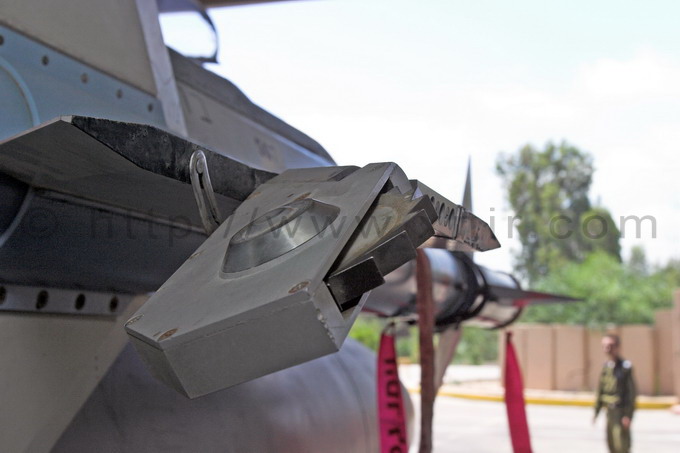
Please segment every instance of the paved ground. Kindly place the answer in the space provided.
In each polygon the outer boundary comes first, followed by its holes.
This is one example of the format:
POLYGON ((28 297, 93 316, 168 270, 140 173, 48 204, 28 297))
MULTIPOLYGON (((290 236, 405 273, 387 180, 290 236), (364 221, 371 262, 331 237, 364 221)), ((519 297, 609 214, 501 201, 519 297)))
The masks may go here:
MULTIPOLYGON (((499 366, 495 365, 450 365, 447 369, 444 378, 444 383, 450 384, 463 383, 474 381, 496 381, 500 379, 501 375, 499 366)), ((418 387, 420 380, 420 366, 416 364, 399 365, 399 373, 401 381, 409 388, 414 388, 418 387)))
MULTIPOLYGON (((500 371, 497 365, 450 365, 447 370, 444 380, 444 384, 440 391, 442 395, 457 397, 467 396, 472 399, 480 399, 490 401, 499 401, 503 399, 504 390, 500 382, 500 371)), ((525 389, 525 398, 528 403, 561 404, 583 406, 583 405, 592 406, 594 399, 594 392, 580 391, 581 392, 532 389, 525 389)), ((406 364, 399 367, 400 379, 408 390, 417 391, 420 381, 420 367, 416 364, 406 364)), ((677 398, 672 396, 654 396, 638 395, 637 403, 638 407, 647 409, 665 407, 670 407, 679 403, 677 398)))
MULTIPOLYGON (((502 403, 466 400, 447 397, 438 397, 435 409, 435 453, 500 453, 511 452, 505 408, 502 403)), ((591 426, 592 412, 590 408, 576 407, 528 405, 528 415, 534 453, 553 452, 606 453, 604 434, 604 416, 600 417, 596 426, 591 426)), ((680 453, 680 415, 673 415, 667 410, 640 410, 636 412, 633 427, 633 444, 635 453, 680 453)), ((420 395, 412 395, 412 399, 417 409, 420 395)))

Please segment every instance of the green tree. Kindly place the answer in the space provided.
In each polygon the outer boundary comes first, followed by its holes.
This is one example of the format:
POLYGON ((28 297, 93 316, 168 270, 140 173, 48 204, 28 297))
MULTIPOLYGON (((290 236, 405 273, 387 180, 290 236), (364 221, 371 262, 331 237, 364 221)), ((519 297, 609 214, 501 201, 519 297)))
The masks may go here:
MULTIPOLYGON (((492 362, 497 359, 497 332, 465 325, 463 335, 454 358, 456 363, 477 364, 492 362)), ((380 335, 386 323, 385 319, 368 316, 360 316, 355 323, 350 332, 349 336, 377 352, 379 344, 380 335)), ((397 334, 396 345, 398 357, 409 360, 414 363, 419 362, 419 344, 418 331, 416 326, 407 327, 402 325, 397 334)))
POLYGON ((631 248, 631 255, 628 262, 628 266, 631 271, 635 272, 640 275, 648 275, 649 271, 649 267, 647 261, 645 250, 642 246, 637 245, 631 248))
MULTIPOLYGON (((377 352, 379 346, 381 334, 387 323, 387 319, 370 316, 359 316, 350 331, 349 336, 373 350, 377 352)), ((400 358, 407 358, 413 362, 418 362, 418 341, 417 328, 413 327, 410 328, 402 325, 397 332, 396 344, 397 354, 400 358)))
POLYGON ((375 351, 378 349, 380 339, 380 335, 385 325, 384 320, 375 317, 367 316, 359 316, 350 331, 349 336, 375 351))
POLYGON ((658 309, 670 306, 673 290, 677 287, 680 274, 671 269, 659 269, 647 275, 639 271, 637 260, 622 263, 613 256, 601 250, 589 254, 582 263, 572 262, 558 269, 554 269, 548 276, 541 279, 536 285, 536 289, 549 292, 565 294, 584 300, 579 302, 533 306, 527 309, 522 318, 522 321, 576 324, 600 327, 609 324, 652 323, 654 319, 654 312, 658 309))
POLYGON ((463 326, 463 333, 454 358, 454 363, 477 365, 496 361, 498 357, 498 334, 495 330, 491 330, 469 326, 463 326))
POLYGON ((576 258, 584 258, 588 253, 600 250, 605 251, 621 262, 620 232, 609 211, 601 207, 595 207, 580 215, 578 232, 579 236, 575 242, 580 245, 580 249, 576 258))
POLYGON ((508 191, 508 200, 519 221, 516 225, 522 248, 516 259, 516 270, 531 283, 552 271, 572 261, 582 261, 589 252, 602 249, 620 261, 619 232, 608 211, 600 207, 592 207, 588 196, 594 170, 592 156, 565 142, 558 145, 550 142, 541 151, 528 144, 512 154, 501 153, 497 160, 496 168, 508 191))

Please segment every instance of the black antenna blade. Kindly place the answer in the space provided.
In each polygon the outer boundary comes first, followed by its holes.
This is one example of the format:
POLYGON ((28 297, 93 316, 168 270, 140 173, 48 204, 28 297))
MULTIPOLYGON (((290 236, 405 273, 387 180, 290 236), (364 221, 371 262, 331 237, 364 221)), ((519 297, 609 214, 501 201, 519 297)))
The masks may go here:
POLYGON ((465 184, 462 203, 462 206, 469 211, 472 211, 472 195, 471 190, 472 192, 471 181, 471 157, 469 157, 468 160, 466 179, 465 184))

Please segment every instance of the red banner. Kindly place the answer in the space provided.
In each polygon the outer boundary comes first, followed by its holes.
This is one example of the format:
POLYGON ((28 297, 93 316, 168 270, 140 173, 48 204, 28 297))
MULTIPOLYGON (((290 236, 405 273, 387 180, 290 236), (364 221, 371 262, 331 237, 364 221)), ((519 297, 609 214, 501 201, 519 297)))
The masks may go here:
POLYGON ((378 358, 377 378, 378 409, 380 440, 380 453, 407 453, 408 451, 405 411, 401 385, 399 380, 394 336, 386 332, 391 328, 388 327, 381 336, 378 358))
POLYGON ((505 399, 511 439, 514 453, 532 453, 528 424, 525 409, 525 404, 521 371, 515 352, 511 337, 511 332, 507 332, 506 337, 505 378, 505 399))

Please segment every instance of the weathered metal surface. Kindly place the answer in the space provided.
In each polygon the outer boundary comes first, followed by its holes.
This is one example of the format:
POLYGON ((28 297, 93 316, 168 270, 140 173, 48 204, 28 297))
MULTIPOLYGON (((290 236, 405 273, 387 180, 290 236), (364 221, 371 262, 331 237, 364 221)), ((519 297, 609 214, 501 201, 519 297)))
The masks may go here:
POLYGON ((330 271, 326 281, 337 303, 343 308, 348 307, 364 293, 382 284, 386 275, 405 263, 415 258, 416 248, 432 236, 434 232, 432 225, 437 218, 429 198, 421 196, 415 197, 413 191, 402 193, 395 188, 378 197, 355 233, 352 239, 330 271))
POLYGON ((483 221, 463 207, 449 201, 419 181, 413 181, 414 187, 419 191, 430 198, 438 215, 438 219, 434 226, 437 235, 424 244, 424 247, 446 248, 451 251, 461 251, 465 252, 486 251, 501 247, 491 228, 483 221))
MULTIPOLYGON (((436 232, 431 225, 438 219, 431 202, 432 190, 424 197, 396 164, 370 164, 363 168, 322 168, 290 170, 262 185, 234 212, 159 290, 129 323, 127 329, 138 349, 157 377, 188 396, 195 397, 336 351, 342 343, 368 291, 382 284, 385 275, 413 258, 417 246, 436 232)), ((477 295, 455 289, 455 297, 447 298, 439 315, 446 321, 467 311, 477 295)), ((439 220, 439 229, 472 246, 489 246, 454 226, 446 231, 447 223, 439 220)), ((489 226, 475 218, 480 230, 489 226)))
MULTIPOLYGON (((418 246, 471 251, 483 251, 500 246, 489 226, 464 208, 453 203, 418 181, 411 181, 412 190, 405 192, 394 189, 380 196, 327 277, 327 282, 336 300, 342 306, 351 306, 361 294, 381 285, 388 274, 415 257, 415 250, 418 246)), ((391 285, 389 291, 398 291, 402 297, 404 288, 391 285)))
POLYGON ((71 117, 70 122, 77 128, 140 168, 161 176, 165 176, 174 180, 190 184, 190 160, 193 153, 199 150, 204 152, 214 191, 219 194, 237 201, 243 201, 259 185, 273 178, 277 174, 253 168, 221 152, 203 146, 154 127, 142 124, 126 123, 87 117, 71 117))
MULTIPOLYGON (((390 177, 397 172, 396 164, 372 164, 348 174, 343 169, 333 168, 302 169, 288 171, 264 184, 226 221, 158 291, 126 327, 134 343, 156 376, 186 395, 194 397, 237 384, 338 350, 362 305, 341 313, 323 280, 331 266, 390 177), (279 257, 245 270, 230 273, 224 266, 232 238, 249 226, 255 231, 244 236, 251 240, 269 233, 269 228, 258 228, 256 219, 267 213, 273 216, 275 212, 305 198, 340 210, 325 234, 318 234, 279 257), (175 328, 175 333, 161 341, 159 337, 175 328)), ((296 231, 285 231, 278 238, 287 244, 296 231)))
MULTIPOLYGON (((0 144, 0 169, 17 179, 3 178, 0 184, 20 209, 7 210, 5 217, 13 217, 0 236, 0 281, 22 285, 80 289, 95 291, 147 292, 157 289, 205 238, 190 185, 143 169, 71 123, 70 119, 55 121, 0 144), (20 180, 24 182, 24 191, 13 190, 20 180)), ((243 199, 251 190, 244 184, 256 184, 257 177, 239 179, 238 175, 252 175, 250 168, 221 156, 214 158, 215 168, 223 168, 220 163, 227 161, 225 173, 235 168, 234 190, 229 193, 243 199)), ((179 169, 172 148, 156 148, 156 153, 145 162, 150 168, 163 167, 164 162, 188 178, 188 167, 179 169), (170 163, 162 158, 166 152, 170 163)), ((90 129, 86 120, 83 128, 94 133, 108 127, 116 129, 121 123, 93 121, 90 129)), ((240 200, 217 196, 218 202, 223 212, 231 212, 240 200)), ((151 128, 157 143, 175 144, 167 134, 151 128)), ((117 130, 149 135, 149 128, 131 125, 132 132, 123 126, 117 130)), ((191 146, 177 138, 180 151, 188 159, 191 146)), ((132 158, 142 159, 118 140, 117 145, 132 158)), ((132 145, 140 143, 131 138, 132 145)))
MULTIPOLYGON (((0 142, 0 171, 35 187, 47 189, 120 208, 148 214, 161 218, 180 218, 200 228, 201 223, 190 183, 189 161, 193 152, 202 148, 193 143, 151 126, 76 116, 57 119, 9 139, 0 142)), ((204 150, 213 181, 221 211, 229 213, 261 183, 272 178, 274 174, 255 169, 210 150, 204 150)))

